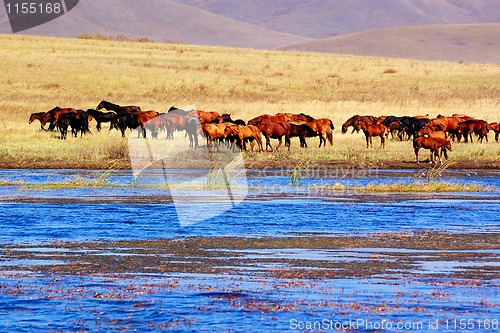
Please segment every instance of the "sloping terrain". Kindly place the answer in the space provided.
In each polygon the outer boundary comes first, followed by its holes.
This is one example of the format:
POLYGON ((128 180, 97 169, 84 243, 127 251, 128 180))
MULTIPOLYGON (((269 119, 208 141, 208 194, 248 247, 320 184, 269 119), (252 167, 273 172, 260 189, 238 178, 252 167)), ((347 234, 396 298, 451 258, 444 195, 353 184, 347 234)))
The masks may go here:
MULTIPOLYGON (((362 55, 410 58, 426 60, 442 60, 498 63, 498 24, 500 20, 500 0, 378 0, 328 0, 278 0, 274 1, 256 0, 149 0, 145 2, 130 0, 86 0, 80 2, 70 13, 41 26, 22 32, 22 34, 75 38, 82 34, 124 35, 133 38, 145 37, 158 42, 179 42, 190 44, 265 49, 279 48, 289 50, 342 53, 362 55)), ((11 33, 4 6, 0 6, 0 33, 11 33)))
POLYGON ((483 63, 500 63, 500 23, 495 24, 424 26, 374 30, 350 34, 318 41, 302 43, 281 48, 285 50, 290 50, 361 55, 428 60, 461 61, 483 63))
MULTIPOLYGON (((62 37, 76 37, 83 33, 111 35, 124 35, 135 38, 146 37, 158 42, 169 41, 179 41, 190 44, 256 48, 269 48, 308 40, 307 38, 295 36, 286 33, 276 32, 247 23, 216 15, 198 8, 181 4, 168 0, 150 0, 143 2, 132 0, 86 0, 80 2, 74 9, 64 16, 40 26, 24 31, 23 34, 62 37)), ((11 33, 4 6, 0 7, 0 33, 11 33)))
POLYGON ((261 26, 268 29, 314 38, 325 38, 355 32, 382 28, 403 26, 482 23, 500 22, 500 0, 402 0, 327 0, 279 0, 275 1, 259 0, 176 0, 176 1, 207 10, 217 14, 261 26))

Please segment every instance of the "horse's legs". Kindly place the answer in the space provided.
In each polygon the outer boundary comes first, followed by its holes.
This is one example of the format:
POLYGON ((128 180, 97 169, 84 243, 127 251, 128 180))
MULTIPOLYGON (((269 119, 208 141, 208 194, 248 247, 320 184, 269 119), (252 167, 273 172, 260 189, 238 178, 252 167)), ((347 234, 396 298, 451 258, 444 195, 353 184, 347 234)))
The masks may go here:
POLYGON ((439 147, 435 150, 434 154, 436 161, 437 164, 437 159, 439 159, 440 164, 443 164, 442 159, 442 149, 444 148, 441 148, 441 152, 440 153, 440 149, 439 147))
MULTIPOLYGON (((255 137, 255 141, 256 140, 260 150, 260 152, 261 152, 265 151, 263 149, 263 145, 262 140, 260 136, 256 136, 258 137, 255 137)), ((253 143, 253 140, 250 142, 253 143)))
POLYGON ((414 150, 416 158, 416 163, 419 163, 419 148, 417 147, 415 147, 414 150))
POLYGON ((270 151, 273 151, 273 149, 270 143, 270 138, 267 134, 265 135, 266 141, 266 152, 268 147, 272 150, 270 151))
POLYGON ((300 136, 299 139, 300 143, 300 147, 303 148, 307 148, 307 144, 306 141, 305 136, 300 136))
POLYGON ((199 134, 195 133, 194 136, 195 149, 199 148, 198 135, 199 134))
POLYGON ((373 149, 372 138, 372 137, 373 136, 369 135, 370 149, 373 149))
POLYGON ((384 133, 382 133, 380 137, 381 139, 381 148, 384 149, 385 147, 385 142, 384 133))
POLYGON ((275 149, 277 152, 279 149, 279 148, 282 144, 282 137, 279 137, 278 140, 279 144, 278 145, 275 149))
POLYGON ((366 147, 368 150, 369 146, 369 136, 366 132, 365 135, 366 143, 366 147))

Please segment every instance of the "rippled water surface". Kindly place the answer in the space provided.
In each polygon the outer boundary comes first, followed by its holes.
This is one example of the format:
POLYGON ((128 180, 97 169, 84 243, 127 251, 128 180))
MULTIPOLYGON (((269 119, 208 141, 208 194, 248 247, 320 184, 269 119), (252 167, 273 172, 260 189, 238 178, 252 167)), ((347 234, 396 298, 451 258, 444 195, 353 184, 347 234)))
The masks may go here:
MULTIPOLYGON (((219 273, 191 274, 176 273, 152 274, 137 272, 114 274, 64 274, 46 272, 42 266, 55 267, 66 262, 43 257, 44 250, 50 252, 58 243, 130 240, 183 239, 190 237, 285 237, 363 235, 386 233, 442 232, 455 234, 500 233, 500 171, 483 174, 477 171, 446 172, 441 181, 481 184, 487 191, 475 193, 408 194, 337 192, 322 193, 318 188, 340 184, 347 187, 361 187, 370 184, 409 183, 419 179, 421 171, 365 171, 301 176, 299 186, 292 181, 290 172, 277 170, 249 171, 247 175, 249 188, 247 198, 221 214, 188 226, 179 223, 175 203, 169 200, 169 192, 160 188, 131 186, 134 182, 131 172, 111 172, 75 170, 0 170, 0 177, 0 330, 22 332, 77 331, 157 331, 162 330, 204 332, 239 331, 339 331, 329 325, 339 325, 351 321, 351 327, 339 329, 350 332, 454 332, 459 330, 456 320, 471 320, 470 332, 497 332, 500 311, 499 276, 482 280, 470 278, 454 279, 446 276, 465 267, 486 266, 499 272, 498 248, 477 253, 485 258, 478 262, 441 258, 441 251, 421 253, 422 261, 407 271, 416 275, 407 275, 395 270, 381 276, 319 279, 289 276, 269 277, 255 273, 292 267, 290 263, 298 260, 328 265, 362 263, 385 257, 383 249, 366 248, 329 250, 284 248, 240 250, 227 267, 238 264, 233 260, 255 260, 255 265, 245 267, 242 273, 219 273), (71 187, 47 186, 74 182, 79 181, 105 181, 106 186, 71 187), (10 258, 11 251, 40 253, 40 259, 10 258), (398 323, 415 326, 399 328, 398 323), (29 267, 41 267, 39 272, 34 271, 29 267), (318 322, 323 326, 306 327, 318 322), (483 328, 487 319, 490 330, 483 328), (392 325, 379 328, 384 322, 392 325)), ((195 213, 217 208, 221 204, 212 198, 189 206, 195 213)), ((127 260, 127 255, 116 253, 116 261, 127 260)), ((393 253, 412 250, 385 249, 393 253)))

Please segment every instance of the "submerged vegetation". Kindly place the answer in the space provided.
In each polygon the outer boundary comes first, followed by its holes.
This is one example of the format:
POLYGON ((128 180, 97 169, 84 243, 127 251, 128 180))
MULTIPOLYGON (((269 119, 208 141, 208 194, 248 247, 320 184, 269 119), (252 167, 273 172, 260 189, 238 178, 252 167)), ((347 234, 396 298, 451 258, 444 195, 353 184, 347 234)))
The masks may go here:
POLYGON ((441 181, 436 180, 428 181, 423 181, 415 180, 410 183, 397 182, 385 184, 371 183, 365 186, 355 186, 351 187, 339 183, 329 186, 318 187, 314 186, 310 189, 324 191, 344 191, 367 192, 389 192, 422 193, 462 192, 484 192, 493 191, 493 188, 484 186, 476 183, 466 183, 461 181, 457 182, 441 181))

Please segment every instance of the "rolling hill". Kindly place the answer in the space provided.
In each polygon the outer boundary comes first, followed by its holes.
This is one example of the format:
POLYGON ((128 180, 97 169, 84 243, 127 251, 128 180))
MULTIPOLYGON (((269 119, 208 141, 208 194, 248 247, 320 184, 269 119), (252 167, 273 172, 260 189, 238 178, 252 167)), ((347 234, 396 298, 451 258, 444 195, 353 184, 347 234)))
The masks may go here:
POLYGON ((422 26, 374 30, 344 35, 322 40, 286 46, 280 49, 289 50, 360 55, 427 60, 460 61, 483 63, 500 63, 500 23, 494 24, 422 26))
MULTIPOLYGON (((277 46, 306 41, 310 39, 271 30, 211 13, 207 11, 168 0, 148 0, 147 3, 133 0, 86 0, 80 2, 74 9, 64 16, 40 26, 22 32, 22 34, 61 37, 76 37, 84 33, 111 35, 124 35, 135 38, 146 37, 158 42, 169 41, 179 41, 189 44, 255 48, 273 48, 277 46)), ((0 33, 11 33, 4 6, 0 6, 0 33)))
POLYGON ((318 39, 367 30, 393 27, 427 25, 484 23, 500 22, 500 0, 377 0, 327 0, 280 0, 276 1, 260 0, 175 0, 178 2, 201 8, 210 12, 263 27, 272 30, 318 39))
MULTIPOLYGON (((498 26, 492 23, 500 23, 500 0, 348 0, 272 0, 149 0, 145 2, 130 0, 83 0, 68 14, 41 26, 22 32, 22 34, 73 38, 83 34, 123 35, 133 38, 147 37, 157 42, 171 41, 189 44, 264 49, 280 48, 286 50, 295 50, 436 60, 461 60, 475 62, 498 62, 498 26)), ((11 33, 4 7, 0 5, 0 33, 11 33)))

